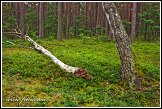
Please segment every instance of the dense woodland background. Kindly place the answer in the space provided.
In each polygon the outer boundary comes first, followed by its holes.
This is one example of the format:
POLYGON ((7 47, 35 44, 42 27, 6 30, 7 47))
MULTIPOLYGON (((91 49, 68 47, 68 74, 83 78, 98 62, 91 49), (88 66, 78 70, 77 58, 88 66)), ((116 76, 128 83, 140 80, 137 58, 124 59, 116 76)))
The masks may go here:
MULTIPOLYGON (((39 3, 35 2, 18 3, 10 2, 3 2, 2 9, 3 7, 3 31, 7 31, 11 29, 15 28, 16 22, 19 24, 19 21, 23 22, 22 27, 25 35, 26 30, 29 36, 49 37, 60 40, 65 38, 80 37, 85 37, 87 36, 100 38, 104 40, 112 40, 113 38, 111 30, 108 23, 104 12, 102 6, 100 2, 43 2, 39 3), (20 13, 22 13, 22 17, 20 17, 20 13)), ((120 3, 115 3, 124 25, 127 33, 130 37, 133 42, 137 38, 145 40, 149 40, 151 41, 159 39, 160 31, 159 18, 160 16, 159 3, 153 2, 118 2, 120 3)))

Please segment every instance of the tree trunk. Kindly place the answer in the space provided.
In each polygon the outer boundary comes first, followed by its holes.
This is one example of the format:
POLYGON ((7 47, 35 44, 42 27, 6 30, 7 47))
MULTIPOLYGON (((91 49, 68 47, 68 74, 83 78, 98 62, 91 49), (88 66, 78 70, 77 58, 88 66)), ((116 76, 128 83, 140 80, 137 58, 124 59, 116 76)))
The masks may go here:
MULTIPOLYGON (((128 3, 128 9, 127 7, 128 12, 127 21, 130 22, 131 22, 132 18, 132 11, 133 3, 131 2, 128 3)), ((128 36, 132 37, 130 36, 131 34, 131 24, 128 24, 128 29, 127 27, 128 31, 128 33, 127 31, 128 36)))
POLYGON ((70 3, 67 2, 66 13, 66 21, 65 34, 65 38, 69 38, 69 22, 70 18, 69 20, 70 16, 70 6, 69 8, 70 3))
POLYGON ((77 34, 76 32, 77 37, 78 37, 80 33, 79 34, 80 21, 80 2, 79 2, 76 4, 77 8, 76 6, 77 10, 76 8, 77 12, 76 10, 77 14, 76 12, 77 20, 76 25, 77 29, 76 27, 77 31, 77 34))
POLYGON ((44 15, 45 6, 44 8, 45 4, 42 2, 40 2, 39 5, 39 38, 43 38, 44 36, 44 18, 45 20, 44 15))
POLYGON ((134 42, 136 37, 136 19, 137 7, 137 3, 135 1, 133 4, 133 8, 132 12, 133 10, 132 15, 132 23, 131 36, 131 41, 134 42))
POLYGON ((97 12, 96 25, 96 36, 99 36, 98 27, 99 25, 100 27, 100 20, 101 16, 100 11, 101 10, 100 7, 101 3, 98 3, 97 6, 97 12))
MULTIPOLYGON (((87 2, 87 12, 88 24, 88 28, 91 32, 92 28, 91 21, 92 23, 91 18, 91 5, 92 3, 91 2, 87 2)), ((89 35, 91 35, 90 32, 89 35)))
POLYGON ((96 37, 98 34, 96 28, 97 27, 98 17, 98 7, 99 3, 96 3, 96 6, 95 13, 96 11, 95 16, 95 27, 94 28, 96 29, 94 29, 96 37))
POLYGON ((24 2, 20 2, 19 4, 20 10, 20 22, 21 32, 21 36, 24 40, 25 38, 25 22, 24 9, 24 2))
POLYGON ((147 23, 145 23, 145 27, 144 34, 144 40, 147 40, 147 23))
POLYGON ((106 37, 108 41, 110 41, 109 32, 108 20, 106 19, 105 29, 106 33, 106 37))
POLYGON ((103 7, 105 11, 107 18, 109 22, 110 27, 113 33, 113 35, 115 38, 116 42, 116 46, 117 46, 120 57, 122 68, 122 80, 127 82, 130 88, 134 88, 136 84, 135 83, 136 79, 137 79, 135 67, 135 62, 134 57, 130 44, 127 33, 126 32, 123 26, 119 15, 118 14, 115 4, 111 2, 106 2, 108 3, 103 3, 103 7))
POLYGON ((77 22, 76 21, 76 17, 77 9, 76 2, 74 2, 73 13, 73 21, 74 33, 74 37, 78 36, 77 35, 77 34, 76 30, 77 32, 76 27, 77 22))
MULTIPOLYGON (((74 76, 79 77, 85 79, 92 79, 92 76, 88 74, 86 70, 78 67, 73 67, 66 64, 61 61, 56 57, 49 51, 40 45, 35 42, 34 40, 29 37, 30 36, 25 35, 25 40, 28 40, 34 47, 34 49, 39 51, 45 55, 49 56, 55 64, 56 64, 62 69, 68 72, 73 74, 74 76)), ((22 33, 17 31, 17 29, 20 29, 18 28, 14 30, 16 31, 14 32, 3 32, 5 33, 12 34, 18 36, 20 38, 22 37, 20 37, 22 33)), ((15 45, 13 43, 9 42, 8 43, 15 45)))
POLYGON ((15 12, 16 16, 16 22, 18 26, 19 24, 19 3, 15 3, 15 7, 16 13, 15 12))
MULTIPOLYGON (((140 20, 139 19, 135 19, 137 20, 136 23, 137 21, 136 26, 136 36, 137 38, 139 34, 138 27, 139 29, 140 20)), ((140 14, 141 3, 139 1, 137 4, 137 10, 136 14, 137 16, 139 12, 140 14)))
POLYGON ((58 2, 58 27, 57 36, 57 40, 62 40, 62 3, 60 2, 58 2))

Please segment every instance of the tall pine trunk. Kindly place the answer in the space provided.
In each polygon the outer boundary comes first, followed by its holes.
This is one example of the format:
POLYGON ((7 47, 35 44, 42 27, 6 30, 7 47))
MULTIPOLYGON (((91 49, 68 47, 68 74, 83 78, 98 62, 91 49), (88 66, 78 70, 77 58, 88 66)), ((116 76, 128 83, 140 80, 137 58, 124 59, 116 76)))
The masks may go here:
POLYGON ((147 26, 148 28, 147 23, 145 23, 144 36, 144 40, 147 40, 147 26))
POLYGON ((96 8, 97 12, 96 25, 96 36, 99 36, 98 28, 100 25, 100 20, 101 16, 100 11, 101 10, 100 7, 101 4, 99 2, 97 5, 97 10, 96 8))
POLYGON ((69 23, 70 18, 69 20, 70 16, 70 5, 69 7, 70 3, 67 2, 66 5, 67 3, 66 11, 65 15, 66 13, 66 21, 65 34, 65 38, 69 38, 69 25, 70 21, 69 23))
POLYGON ((132 42, 135 41, 136 35, 136 19, 137 7, 137 3, 135 2, 134 1, 133 6, 132 18, 132 22, 131 35, 131 40, 132 42))
POLYGON ((60 2, 58 2, 58 27, 57 36, 57 40, 62 40, 62 3, 60 2))
POLYGON ((25 38, 25 21, 24 8, 24 2, 20 2, 19 4, 20 10, 20 24, 21 32, 21 36, 24 40, 25 38))
POLYGON ((19 24, 19 3, 15 3, 15 9, 16 13, 15 11, 16 18, 16 22, 18 26, 19 24))
POLYGON ((40 2, 39 5, 39 38, 43 38, 44 36, 44 12, 45 8, 44 5, 46 5, 42 2, 40 2))
POLYGON ((136 84, 135 83, 136 79, 137 79, 135 67, 135 62, 133 53, 130 45, 130 40, 129 42, 128 36, 122 24, 122 22, 119 15, 118 14, 115 4, 111 2, 106 2, 108 3, 103 3, 103 7, 105 11, 109 24, 114 36, 116 41, 116 45, 119 53, 122 67, 122 80, 127 82, 130 88, 134 88, 136 84))

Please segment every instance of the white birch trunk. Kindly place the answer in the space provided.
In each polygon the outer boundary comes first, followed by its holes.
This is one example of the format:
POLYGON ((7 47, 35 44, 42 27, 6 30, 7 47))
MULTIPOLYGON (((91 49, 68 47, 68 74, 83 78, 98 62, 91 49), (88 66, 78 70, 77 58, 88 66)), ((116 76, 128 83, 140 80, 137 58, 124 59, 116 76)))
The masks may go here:
MULTIPOLYGON (((29 36, 25 35, 25 40, 28 40, 33 46, 34 44, 34 48, 39 51, 45 55, 49 56, 53 61, 54 63, 60 66, 60 68, 68 72, 73 74, 74 76, 86 79, 90 79, 93 77, 90 75, 86 73, 88 72, 84 69, 77 67, 73 67, 66 64, 61 61, 56 57, 49 51, 45 49, 45 48, 38 44, 32 39, 29 37, 29 36)), ((16 32, 2 32, 8 34, 15 35, 20 38, 22 37, 20 37, 21 35, 21 31, 18 27, 18 25, 16 30, 15 28, 14 31, 16 32), (17 29, 19 30, 20 32, 17 31, 17 29)))
POLYGON ((26 39, 31 42, 34 46, 35 49, 42 52, 43 54, 48 56, 52 59, 54 63, 60 66, 60 67, 68 72, 70 72, 74 74, 74 72, 78 70, 79 68, 77 67, 73 67, 63 63, 64 62, 62 62, 57 58, 49 51, 45 49, 45 48, 38 44, 34 41, 28 36, 26 36, 26 39))
POLYGON ((60 66, 60 68, 68 72, 73 74, 77 77, 80 77, 86 79, 90 79, 93 77, 89 75, 88 75, 86 71, 87 70, 82 69, 78 67, 73 67, 66 64, 65 64, 56 57, 49 51, 45 49, 45 48, 38 44, 34 41, 29 36, 25 36, 25 39, 29 41, 33 44, 35 49, 41 52, 45 55, 49 56, 53 61, 54 63, 60 66))

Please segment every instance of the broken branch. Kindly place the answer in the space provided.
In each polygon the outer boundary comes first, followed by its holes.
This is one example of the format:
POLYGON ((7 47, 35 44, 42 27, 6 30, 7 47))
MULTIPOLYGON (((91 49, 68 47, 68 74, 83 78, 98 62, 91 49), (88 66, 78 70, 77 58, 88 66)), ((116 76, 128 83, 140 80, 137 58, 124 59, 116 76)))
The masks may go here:
MULTIPOLYGON (((77 67, 73 67, 66 64, 61 61, 56 57, 49 51, 40 45, 35 42, 34 40, 29 37, 30 36, 25 35, 25 39, 29 41, 33 46, 34 44, 34 48, 39 51, 45 55, 49 56, 55 64, 59 65, 61 69, 62 69, 70 73, 71 73, 77 77, 78 77, 86 79, 90 79, 93 77, 90 75, 86 73, 88 72, 84 69, 77 67)), ((7 33, 13 34, 19 36, 19 38, 21 38, 20 35, 21 37, 21 32, 18 32, 15 28, 15 32, 4 32, 7 33)), ((18 30, 18 27, 17 28, 18 30)))

